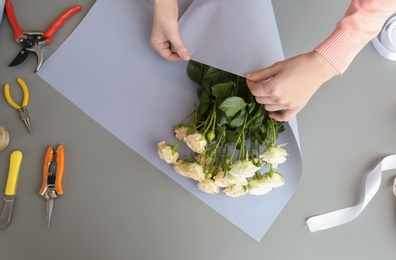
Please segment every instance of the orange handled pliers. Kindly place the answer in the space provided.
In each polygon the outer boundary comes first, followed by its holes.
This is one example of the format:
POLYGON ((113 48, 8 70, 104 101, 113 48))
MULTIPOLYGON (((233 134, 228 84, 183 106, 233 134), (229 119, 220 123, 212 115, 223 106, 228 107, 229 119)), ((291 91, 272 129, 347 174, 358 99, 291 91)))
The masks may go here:
POLYGON ((55 152, 52 146, 48 146, 45 157, 44 161, 43 174, 43 182, 41 187, 38 193, 47 200, 46 217, 47 227, 49 227, 54 202, 54 198, 55 199, 64 194, 62 186, 62 181, 64 170, 64 148, 60 144, 55 152))
POLYGON ((52 38, 60 27, 74 14, 82 10, 82 6, 78 5, 72 7, 66 11, 61 15, 53 23, 45 32, 37 31, 22 31, 15 17, 12 3, 8 0, 5 3, 7 16, 12 27, 14 32, 14 40, 23 47, 19 53, 9 65, 9 67, 18 65, 24 61, 28 56, 32 52, 36 54, 38 60, 35 72, 39 70, 43 62, 43 54, 41 50, 41 45, 50 44, 52 38))

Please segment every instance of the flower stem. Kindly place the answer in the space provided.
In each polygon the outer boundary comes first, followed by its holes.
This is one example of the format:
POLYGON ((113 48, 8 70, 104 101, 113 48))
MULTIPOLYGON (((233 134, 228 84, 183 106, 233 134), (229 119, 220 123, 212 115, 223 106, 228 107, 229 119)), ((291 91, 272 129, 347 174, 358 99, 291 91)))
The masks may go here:
POLYGON ((197 108, 191 112, 179 125, 179 126, 183 126, 186 121, 194 115, 194 113, 196 113, 197 108))
POLYGON ((275 129, 275 124, 274 119, 270 118, 271 125, 273 130, 273 145, 276 145, 277 137, 277 131, 275 129))

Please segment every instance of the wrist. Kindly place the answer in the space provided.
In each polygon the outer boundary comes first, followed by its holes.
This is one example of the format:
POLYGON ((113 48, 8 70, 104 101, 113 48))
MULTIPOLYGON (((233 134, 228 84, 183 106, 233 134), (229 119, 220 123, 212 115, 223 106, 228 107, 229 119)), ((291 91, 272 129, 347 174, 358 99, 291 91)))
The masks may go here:
POLYGON ((317 67, 317 68, 321 68, 322 76, 323 77, 327 80, 328 80, 335 76, 340 75, 340 71, 328 60, 320 53, 315 50, 314 49, 311 53, 311 57, 315 60, 314 62, 317 67))
POLYGON ((165 18, 172 17, 176 17, 176 21, 177 19, 179 14, 178 13, 178 4, 177 0, 154 0, 154 15, 161 15, 167 17, 165 18))

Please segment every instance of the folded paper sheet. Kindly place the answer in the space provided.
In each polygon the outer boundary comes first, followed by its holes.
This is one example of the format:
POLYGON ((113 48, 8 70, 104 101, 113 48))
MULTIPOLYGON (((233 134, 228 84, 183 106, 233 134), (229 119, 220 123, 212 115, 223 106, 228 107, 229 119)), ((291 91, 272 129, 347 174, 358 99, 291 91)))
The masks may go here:
MULTIPOLYGON (((281 136, 279 142, 288 142, 287 149, 290 155, 287 162, 278 170, 283 173, 286 182, 285 186, 275 189, 265 196, 254 196, 248 195, 238 198, 231 198, 223 194, 209 195, 197 189, 196 182, 176 174, 170 165, 165 164, 157 155, 157 143, 163 140, 171 142, 175 141, 172 131, 174 125, 179 123, 194 107, 197 86, 188 77, 186 71, 187 63, 171 63, 164 60, 150 47, 149 40, 152 16, 152 5, 149 1, 129 0, 98 0, 88 14, 68 39, 44 64, 38 74, 51 85, 97 122, 186 189, 256 240, 260 240, 293 194, 299 181, 302 171, 300 152, 296 135, 296 125, 286 125, 286 130, 281 136)), ((272 28, 271 35, 262 39, 274 37, 278 43, 272 48, 277 50, 278 56, 266 62, 270 63, 283 58, 276 28, 272 28)), ((271 14, 272 8, 270 1, 251 1, 257 4, 256 8, 271 14)), ((215 22, 212 7, 208 4, 201 13, 204 19, 206 14, 215 22)), ((189 43, 194 41, 197 31, 183 32, 183 36, 189 43)), ((242 71, 258 69, 264 65, 260 64, 256 67, 245 67, 242 71)), ((205 31, 201 31, 200 39, 214 40, 205 36, 205 31)), ((217 19, 221 20, 220 16, 222 7, 217 6, 217 19)), ((236 24, 228 24, 226 30, 233 31, 236 24)), ((267 49, 266 42, 261 42, 260 49, 267 49)), ((219 58, 226 56, 226 52, 215 54, 219 58)), ((188 17, 183 15, 185 19, 184 26, 188 27, 188 17)), ((268 18, 275 25, 273 14, 268 18)), ((152 174, 134 172, 131 168, 131 174, 152 174)), ((238 25, 239 29, 247 28, 248 24, 244 26, 238 25)), ((245 22, 241 14, 239 23, 245 22)), ((227 51, 240 53, 240 49, 227 51)), ((261 25, 267 21, 256 21, 261 25)), ((272 41, 268 47, 269 53, 271 48, 272 41)), ((204 52, 205 48, 195 50, 204 52)), ((242 51, 247 54, 249 48, 242 51)), ((238 46, 244 46, 242 41, 238 46)))
POLYGON ((0 0, 0 26, 2 22, 3 15, 5 4, 5 0, 0 0))
POLYGON ((230 0, 201 0, 193 2, 180 19, 179 23, 181 37, 191 52, 193 59, 212 66, 219 67, 224 70, 242 76, 246 74, 268 66, 275 62, 283 59, 283 53, 273 10, 271 0, 250 0, 246 1, 230 0))

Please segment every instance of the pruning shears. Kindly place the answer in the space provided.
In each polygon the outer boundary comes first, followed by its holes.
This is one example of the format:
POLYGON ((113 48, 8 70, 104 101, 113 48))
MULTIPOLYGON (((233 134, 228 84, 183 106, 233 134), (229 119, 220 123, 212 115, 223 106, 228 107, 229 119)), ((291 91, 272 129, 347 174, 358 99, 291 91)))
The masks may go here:
POLYGON ((83 8, 79 5, 74 6, 70 8, 57 18, 53 23, 45 32, 37 31, 22 31, 15 17, 12 3, 8 0, 7 0, 5 6, 6 4, 6 13, 14 32, 14 40, 23 47, 22 49, 14 59, 9 65, 9 67, 16 66, 25 61, 28 56, 32 52, 36 54, 37 58, 37 65, 35 71, 36 73, 38 71, 43 63, 44 58, 42 53, 41 46, 50 44, 52 38, 60 27, 73 15, 78 12, 83 8))
POLYGON ((50 223, 54 201, 55 199, 64 194, 62 183, 63 176, 64 170, 64 147, 60 144, 55 151, 53 146, 48 146, 44 160, 43 171, 43 181, 39 193, 47 201, 46 216, 47 226, 48 228, 50 223))

